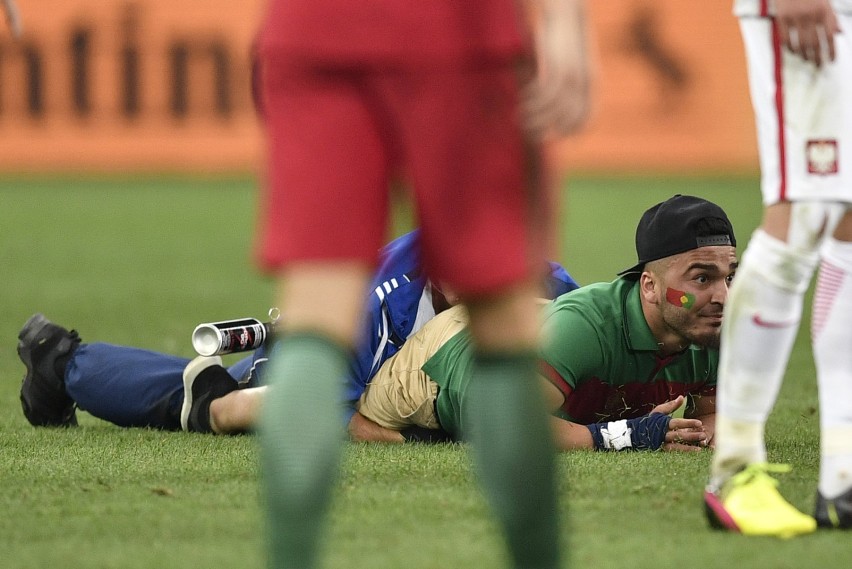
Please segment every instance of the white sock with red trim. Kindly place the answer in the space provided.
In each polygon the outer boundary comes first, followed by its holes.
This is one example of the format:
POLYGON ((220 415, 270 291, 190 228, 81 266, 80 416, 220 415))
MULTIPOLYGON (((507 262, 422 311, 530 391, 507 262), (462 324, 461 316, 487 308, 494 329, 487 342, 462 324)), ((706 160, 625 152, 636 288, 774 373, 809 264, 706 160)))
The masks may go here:
POLYGON ((764 427, 780 390, 790 353, 800 324, 804 294, 811 280, 818 258, 816 253, 796 249, 758 229, 753 235, 733 283, 726 305, 722 332, 717 401, 717 413, 715 439, 716 445, 710 478, 718 482, 726 479, 746 464, 765 461, 764 427))
POLYGON ((825 498, 834 498, 852 488, 852 243, 828 239, 823 250, 823 259, 817 283, 814 299, 812 325, 812 335, 820 397, 821 449, 821 462, 819 488, 825 498))

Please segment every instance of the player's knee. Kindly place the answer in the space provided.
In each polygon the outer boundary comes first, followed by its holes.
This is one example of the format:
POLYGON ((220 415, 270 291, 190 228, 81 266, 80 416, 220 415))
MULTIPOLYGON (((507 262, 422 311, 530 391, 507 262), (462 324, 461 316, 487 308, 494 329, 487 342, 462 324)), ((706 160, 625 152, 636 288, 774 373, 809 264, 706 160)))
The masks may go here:
POLYGON ((781 240, 760 229, 754 233, 742 261, 753 270, 759 272, 764 279, 786 290, 802 294, 808 287, 819 259, 819 251, 824 242, 831 237, 837 227, 846 223, 849 216, 846 205, 836 202, 804 202, 792 203, 786 211, 787 221, 786 240, 781 240))
POLYGON ((753 234, 743 258, 743 264, 766 280, 783 289, 794 292, 803 293, 808 287, 819 258, 816 248, 811 249, 805 248, 774 238, 759 228, 753 234))

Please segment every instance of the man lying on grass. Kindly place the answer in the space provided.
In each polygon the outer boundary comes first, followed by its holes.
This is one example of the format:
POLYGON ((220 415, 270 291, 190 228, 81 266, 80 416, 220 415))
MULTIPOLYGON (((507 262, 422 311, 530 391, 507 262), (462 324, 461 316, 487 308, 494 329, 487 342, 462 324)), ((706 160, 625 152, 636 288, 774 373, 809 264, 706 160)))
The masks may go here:
MULTIPOLYGON (((601 450, 696 450, 713 444, 716 376, 722 311, 737 264, 733 229, 725 213, 716 205, 698 198, 678 195, 647 210, 637 226, 636 243, 639 262, 614 281, 582 287, 545 305, 541 368, 545 395, 556 416, 552 421, 558 446, 563 450, 587 448, 601 450), (684 419, 668 416, 685 403, 684 419)), ((453 438, 465 437, 469 401, 478 394, 469 382, 470 342, 465 330, 467 320, 463 307, 450 308, 430 321, 384 364, 359 400, 359 412, 375 423, 396 431, 415 426, 444 430, 453 438)), ((531 391, 530 398, 542 395, 531 391)))

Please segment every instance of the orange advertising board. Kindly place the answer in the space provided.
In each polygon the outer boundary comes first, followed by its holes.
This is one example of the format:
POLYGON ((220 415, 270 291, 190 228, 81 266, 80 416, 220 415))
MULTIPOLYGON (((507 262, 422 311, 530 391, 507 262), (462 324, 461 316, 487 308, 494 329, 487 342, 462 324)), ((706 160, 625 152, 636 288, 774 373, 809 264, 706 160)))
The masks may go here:
POLYGON ((671 171, 716 170, 753 170, 757 168, 757 149, 753 113, 749 99, 745 60, 737 20, 731 13, 732 2, 716 0, 710 2, 695 0, 606 0, 586 3, 591 11, 598 69, 591 120, 581 134, 558 144, 556 150, 560 163, 572 168, 600 171, 649 170, 671 171))
MULTIPOLYGON (((15 42, 5 27, 0 32, 0 170, 11 172, 70 171, 208 171, 253 170, 261 163, 262 147, 259 125, 251 102, 249 49, 264 7, 264 0, 247 0, 237 3, 220 0, 143 0, 42 0, 19 2, 25 33, 15 42)), ((756 149, 740 38, 729 3, 692 0, 601 0, 588 2, 598 70, 592 119, 582 133, 553 146, 558 161, 574 169, 615 171, 646 170, 747 169, 756 166, 756 149)))

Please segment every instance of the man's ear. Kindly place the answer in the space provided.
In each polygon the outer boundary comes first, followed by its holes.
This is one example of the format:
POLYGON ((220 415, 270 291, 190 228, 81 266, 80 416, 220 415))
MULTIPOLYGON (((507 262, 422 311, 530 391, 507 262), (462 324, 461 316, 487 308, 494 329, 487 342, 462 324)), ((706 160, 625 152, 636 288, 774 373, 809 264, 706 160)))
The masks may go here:
POLYGON ((639 279, 640 294, 645 302, 651 304, 657 304, 659 297, 659 279, 656 274, 645 269, 640 276, 639 279))

